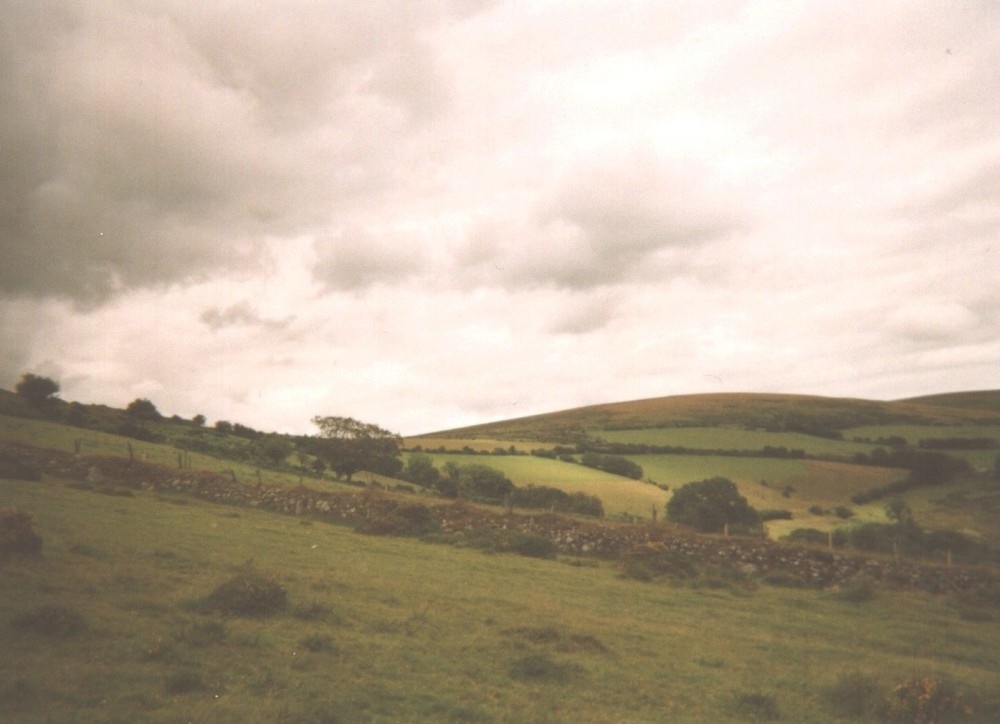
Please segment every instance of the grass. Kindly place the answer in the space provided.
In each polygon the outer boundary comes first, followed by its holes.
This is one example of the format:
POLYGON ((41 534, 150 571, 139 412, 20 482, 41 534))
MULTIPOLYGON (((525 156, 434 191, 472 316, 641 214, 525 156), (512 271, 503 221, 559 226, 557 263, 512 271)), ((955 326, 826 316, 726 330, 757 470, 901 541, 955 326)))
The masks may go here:
POLYGON ((876 445, 863 444, 827 439, 800 433, 780 432, 716 426, 712 427, 676 427, 627 430, 597 430, 596 435, 610 442, 633 443, 666 446, 676 446, 702 450, 759 450, 765 447, 784 447, 789 450, 800 449, 811 455, 829 455, 850 456, 857 452, 870 452, 876 445))
POLYGON ((190 468, 235 475, 242 482, 252 484, 260 480, 261 484, 285 487, 294 487, 305 482, 315 486, 324 485, 338 490, 347 487, 328 479, 320 480, 302 477, 296 473, 264 469, 250 464, 189 451, 182 452, 168 444, 154 443, 128 439, 117 435, 40 420, 0 415, 0 439, 75 453, 78 444, 81 454, 128 457, 129 445, 136 460, 178 467, 178 454, 182 455, 185 465, 190 468))
POLYGON ((1000 650, 981 643, 1000 638, 1000 621, 965 620, 948 599, 886 590, 862 605, 849 605, 821 592, 764 586, 738 597, 728 590, 622 579, 612 563, 594 567, 355 534, 347 528, 243 509, 233 518, 232 509, 197 501, 175 507, 142 490, 128 499, 96 495, 48 479, 40 483, 0 481, 0 501, 33 514, 45 544, 42 559, 0 566, 0 719, 12 721, 613 721, 744 721, 749 716, 804 722, 832 720, 826 692, 858 665, 880 673, 888 687, 924 675, 947 679, 966 691, 987 691, 1000 675, 1000 650), (224 618, 191 606, 246 569, 249 563, 287 590, 288 607, 266 618, 224 618), (48 637, 8 624, 45 606, 62 606, 86 620, 86 627, 66 639, 48 637))
POLYGON ((476 463, 486 465, 501 471, 517 486, 533 485, 556 487, 570 494, 578 492, 596 496, 602 500, 606 516, 612 517, 624 514, 641 518, 651 518, 651 508, 655 505, 661 514, 669 494, 654 486, 576 464, 530 456, 477 456, 433 453, 429 455, 439 469, 448 461, 460 465, 476 463))

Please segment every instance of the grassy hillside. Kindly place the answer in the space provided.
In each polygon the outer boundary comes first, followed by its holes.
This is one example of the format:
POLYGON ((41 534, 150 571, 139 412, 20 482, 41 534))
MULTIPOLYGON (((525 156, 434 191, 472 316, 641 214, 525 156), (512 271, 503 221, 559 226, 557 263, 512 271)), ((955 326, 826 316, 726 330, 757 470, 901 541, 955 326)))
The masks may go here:
POLYGON ((892 402, 796 395, 726 393, 722 394, 685 395, 597 405, 428 434, 428 437, 488 438, 506 440, 570 441, 581 434, 599 430, 723 426, 783 430, 791 424, 804 423, 831 429, 899 423, 926 424, 974 424, 978 422, 1000 420, 1000 413, 995 409, 963 409, 906 401, 892 402))
POLYGON ((991 412, 995 414, 1000 414, 1000 390, 985 390, 983 391, 974 391, 947 393, 911 398, 901 401, 906 403, 957 408, 971 410, 982 410, 991 412))
POLYGON ((141 491, 127 499, 97 495, 51 479, 40 483, 0 480, 0 502, 31 512, 45 543, 42 559, 7 561, 0 574, 0 720, 23 722, 130 721, 410 721, 738 722, 774 718, 799 722, 828 722, 852 710, 870 713, 900 685, 919 676, 950 683, 981 722, 1000 714, 1000 650, 982 643, 1000 638, 1000 609, 974 607, 956 598, 861 588, 850 595, 709 578, 699 585, 626 579, 612 563, 539 560, 360 534, 344 527, 141 491), (270 616, 246 617, 217 613, 205 604, 217 586, 248 571, 252 569, 285 588, 288 605, 270 616))

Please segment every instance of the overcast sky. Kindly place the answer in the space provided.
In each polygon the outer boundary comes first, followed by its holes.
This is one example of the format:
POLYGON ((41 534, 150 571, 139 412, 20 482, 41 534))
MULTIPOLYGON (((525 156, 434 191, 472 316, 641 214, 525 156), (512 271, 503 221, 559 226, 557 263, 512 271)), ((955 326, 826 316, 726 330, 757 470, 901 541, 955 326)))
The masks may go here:
POLYGON ((119 405, 149 397, 163 413, 238 421, 266 431, 311 432, 313 415, 349 415, 409 434, 596 403, 697 392, 784 392, 886 399, 1000 385, 1000 5, 994 0, 820 2, 363 0, 313 2, 0 0, 0 386, 11 389, 25 371, 57 378, 63 399, 119 405))

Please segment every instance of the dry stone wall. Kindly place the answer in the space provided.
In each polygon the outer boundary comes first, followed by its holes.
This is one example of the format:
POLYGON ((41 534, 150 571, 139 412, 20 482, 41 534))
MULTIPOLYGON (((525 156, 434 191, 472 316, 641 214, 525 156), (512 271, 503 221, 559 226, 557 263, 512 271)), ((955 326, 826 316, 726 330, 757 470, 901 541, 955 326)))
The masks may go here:
POLYGON ((307 515, 329 520, 359 524, 388 516, 418 504, 428 510, 428 518, 445 534, 478 531, 512 531, 540 535, 552 541, 561 553, 580 556, 617 557, 637 550, 670 551, 688 556, 691 560, 760 576, 780 572, 808 584, 823 587, 844 585, 861 577, 887 584, 939 593, 968 590, 998 583, 997 571, 988 568, 934 565, 913 561, 898 561, 746 538, 723 538, 680 533, 664 525, 598 523, 552 514, 503 513, 460 502, 410 496, 393 496, 376 489, 356 492, 323 491, 301 486, 293 488, 242 484, 230 476, 213 472, 179 469, 116 457, 84 456, 12 443, 0 443, 0 477, 5 469, 34 469, 52 476, 88 481, 95 487, 114 486, 190 495, 216 503, 262 509, 290 515, 307 515))

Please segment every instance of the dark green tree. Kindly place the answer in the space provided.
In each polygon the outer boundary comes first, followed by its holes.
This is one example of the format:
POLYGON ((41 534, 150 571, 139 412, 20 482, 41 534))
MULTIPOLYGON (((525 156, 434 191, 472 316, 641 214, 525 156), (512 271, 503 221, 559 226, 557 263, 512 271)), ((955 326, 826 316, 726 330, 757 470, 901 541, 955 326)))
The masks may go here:
POLYGON ((202 414, 197 414, 191 420, 192 424, 198 427, 204 426, 206 422, 206 417, 202 414))
POLYGON ((440 479, 441 475, 439 470, 434 466, 432 458, 428 455, 421 453, 412 453, 408 458, 404 470, 404 476, 409 480, 413 482, 424 486, 431 487, 435 486, 440 479))
POLYGON ((141 398, 137 398, 127 405, 125 412, 128 416, 140 420, 147 420, 151 421, 161 419, 161 415, 155 406, 149 399, 141 398))
POLYGON ((402 441, 400 436, 376 425, 359 421, 349 417, 317 416, 311 420, 321 431, 313 445, 315 454, 323 458, 338 479, 344 476, 350 482, 355 473, 362 470, 389 475, 397 474, 403 467, 399 459, 402 441))
POLYGON ((291 453, 293 449, 292 443, 287 439, 278 435, 270 435, 254 441, 251 445, 251 450, 254 457, 262 461, 275 466, 281 465, 291 453))
POLYGON ((16 394, 34 406, 40 406, 56 395, 60 389, 59 384, 50 378, 27 373, 22 376, 15 389, 16 394))
POLYGON ((727 478, 715 477, 701 481, 688 483, 676 490, 666 506, 667 517, 672 521, 692 526, 704 532, 721 531, 726 524, 741 529, 748 529, 758 524, 759 518, 757 513, 739 493, 734 483, 727 478))

